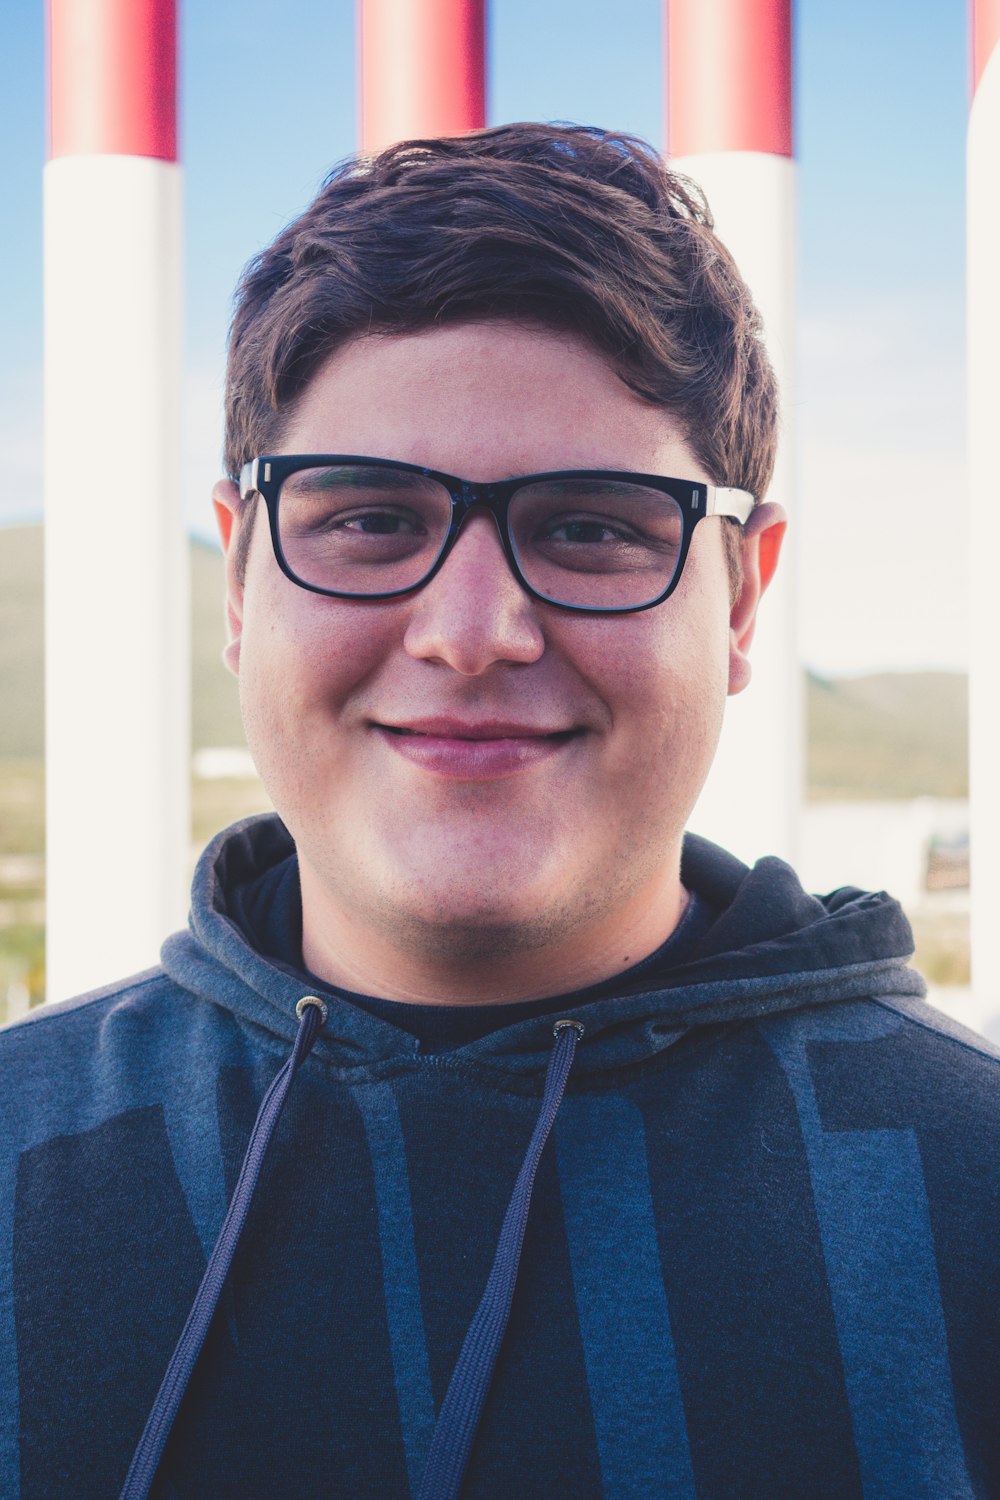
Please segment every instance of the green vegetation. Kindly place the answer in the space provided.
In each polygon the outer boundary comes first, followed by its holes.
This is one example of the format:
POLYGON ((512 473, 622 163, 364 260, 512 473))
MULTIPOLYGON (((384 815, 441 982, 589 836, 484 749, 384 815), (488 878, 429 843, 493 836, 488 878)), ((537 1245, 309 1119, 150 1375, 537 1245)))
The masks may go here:
POLYGON ((968 795, 968 689, 964 673, 881 674, 831 681, 812 676, 807 679, 807 785, 810 798, 908 799, 919 796, 962 799, 968 795))
POLYGON ((43 753, 43 653, 44 649, 42 528, 38 526, 0 527, 0 758, 40 758, 43 753))
POLYGON ((0 1024, 4 1018, 6 999, 12 986, 24 986, 31 1004, 44 999, 44 776, 41 761, 0 761, 0 1024))
MULTIPOLYGON (((44 995, 44 842, 42 532, 37 526, 0 528, 0 1023, 10 985, 26 985, 33 1004, 44 995)), ((964 797, 967 793, 967 684, 961 673, 881 674, 832 682, 811 675, 806 682, 808 796, 815 799, 860 798, 964 797)), ((244 745, 235 681, 221 663, 224 630, 222 557, 215 547, 198 541, 191 542, 192 748, 244 745)), ((219 827, 270 805, 258 781, 235 778, 192 782, 192 844, 198 850, 219 827)), ((915 921, 919 963, 936 983, 964 983, 968 976, 967 920, 959 914, 922 915, 915 921)))

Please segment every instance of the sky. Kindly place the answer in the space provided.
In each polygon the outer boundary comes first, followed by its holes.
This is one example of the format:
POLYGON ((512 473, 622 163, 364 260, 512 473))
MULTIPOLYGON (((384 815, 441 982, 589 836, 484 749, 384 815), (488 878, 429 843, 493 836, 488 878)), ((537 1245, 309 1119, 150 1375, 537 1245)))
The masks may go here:
MULTIPOLYGON (((964 457, 964 175, 969 83, 967 4, 959 0, 797 0, 795 23, 797 206, 797 335, 795 388, 785 396, 797 475, 792 517, 798 578, 800 655, 813 670, 832 675, 890 669, 963 668, 967 660, 967 506, 964 457)), ((354 0, 181 0, 180 125, 185 198, 185 318, 182 469, 186 523, 193 532, 211 534, 209 491, 220 470, 222 373, 233 286, 245 262, 308 202, 331 165, 358 147, 354 0)), ((491 0, 488 6, 488 124, 520 119, 570 120, 637 132, 664 149, 662 0, 491 0)), ((42 343, 41 190, 45 145, 43 0, 7 0, 0 15, 5 86, 0 95, 0 154, 5 205, 0 282, 0 547, 3 523, 41 519, 42 343)))

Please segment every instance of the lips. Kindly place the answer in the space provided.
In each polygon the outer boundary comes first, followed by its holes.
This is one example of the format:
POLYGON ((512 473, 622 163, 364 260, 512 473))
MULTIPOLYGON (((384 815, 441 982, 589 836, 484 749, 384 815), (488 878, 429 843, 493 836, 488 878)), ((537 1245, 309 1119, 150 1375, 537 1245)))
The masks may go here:
POLYGON ((472 781, 483 781, 527 771, 562 753, 581 733, 575 729, 550 728, 513 721, 499 720, 472 722, 450 718, 436 717, 398 724, 378 723, 372 725, 390 749, 413 765, 439 776, 472 781))
POLYGON ((551 728, 504 720, 492 720, 476 723, 445 717, 436 717, 409 721, 399 724, 384 723, 378 726, 396 734, 473 741, 568 737, 577 732, 573 729, 551 728))

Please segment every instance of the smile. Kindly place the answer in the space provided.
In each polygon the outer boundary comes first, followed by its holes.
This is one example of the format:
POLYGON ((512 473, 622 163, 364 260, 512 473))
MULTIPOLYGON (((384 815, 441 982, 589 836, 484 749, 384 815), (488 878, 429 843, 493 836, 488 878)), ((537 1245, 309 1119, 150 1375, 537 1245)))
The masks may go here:
POLYGON ((559 754, 582 733, 578 729, 554 730, 501 722, 470 724, 437 718, 404 725, 373 724, 374 728, 391 750, 416 766, 441 776, 469 780, 486 780, 526 771, 559 754))

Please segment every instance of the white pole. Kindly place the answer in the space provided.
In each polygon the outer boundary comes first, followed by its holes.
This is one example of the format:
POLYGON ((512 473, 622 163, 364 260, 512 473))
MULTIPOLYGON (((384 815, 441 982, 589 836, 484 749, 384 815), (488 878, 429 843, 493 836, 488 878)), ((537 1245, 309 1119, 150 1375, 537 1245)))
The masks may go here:
POLYGON ((970 776, 971 860, 971 976, 975 999, 993 1004, 1000 999, 1000 944, 997 925, 1000 912, 1000 668, 997 657, 997 570, 1000 565, 1000 469, 997 462, 997 431, 1000 397, 1000 4, 974 0, 972 11, 974 46, 974 90, 969 119, 967 167, 967 339, 970 556, 970 776))
POLYGON ((804 730, 800 664, 797 647, 794 475, 795 211, 795 166, 791 152, 791 20, 789 0, 668 0, 668 136, 672 167, 694 179, 705 191, 721 239, 732 253, 761 313, 768 352, 779 383, 782 417, 775 473, 766 498, 783 504, 793 521, 779 568, 761 609, 751 652, 753 675, 749 688, 729 701, 719 751, 690 826, 748 861, 769 853, 796 860, 804 771, 804 730))
POLYGON ((692 826, 748 861, 772 853, 795 863, 804 775, 804 724, 797 628, 794 461, 794 161, 773 154, 720 151, 671 163, 703 187, 714 213, 719 236, 732 253, 752 293, 763 320, 767 348, 779 385, 782 415, 776 466, 766 499, 780 503, 790 513, 791 525, 778 569, 759 612, 751 653, 752 679, 747 689, 729 700, 720 744, 709 778, 692 818, 692 826))
POLYGON ((183 920, 190 818, 187 563, 179 494, 180 280, 180 170, 173 153, 175 18, 170 0, 52 0, 50 11, 52 155, 45 169, 45 430, 47 871, 47 999, 58 1000, 155 962, 162 937, 183 920))

